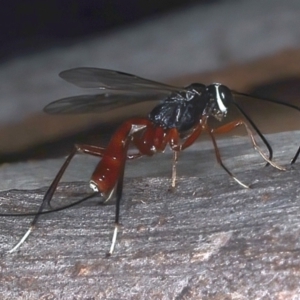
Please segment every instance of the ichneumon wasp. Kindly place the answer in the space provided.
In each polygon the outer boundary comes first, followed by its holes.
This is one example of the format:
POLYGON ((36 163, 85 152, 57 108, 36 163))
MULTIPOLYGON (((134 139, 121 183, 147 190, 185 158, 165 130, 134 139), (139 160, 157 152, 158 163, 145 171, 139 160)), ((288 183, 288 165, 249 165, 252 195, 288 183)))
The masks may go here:
MULTIPOLYGON (((45 112, 51 114, 67 114, 104 112, 146 101, 152 101, 157 104, 146 118, 132 118, 124 122, 115 132, 106 148, 84 144, 76 145, 59 171, 44 197, 38 212, 24 215, 35 215, 29 229, 18 243, 10 252, 15 252, 27 238, 35 226, 41 214, 57 211, 77 204, 99 194, 103 197, 105 203, 113 197, 116 197, 115 227, 109 254, 113 253, 118 231, 124 172, 126 161, 136 159, 143 156, 151 156, 158 152, 163 152, 168 145, 173 152, 172 187, 176 185, 176 162, 178 158, 178 153, 191 146, 202 133, 206 132, 211 139, 213 144, 217 161, 221 166, 237 183, 245 188, 250 188, 247 184, 243 183, 223 164, 216 140, 215 134, 227 133, 240 126, 245 128, 254 148, 267 163, 280 170, 284 170, 284 168, 272 161, 272 149, 268 141, 239 103, 238 98, 252 98, 249 95, 233 91, 224 85, 217 83, 207 85, 195 83, 185 87, 177 87, 153 81, 122 72, 104 69, 83 67, 67 70, 60 73, 60 77, 73 84, 82 88, 99 89, 100 93, 93 95, 82 95, 65 98, 52 102, 44 108, 45 112), (90 180, 90 185, 94 193, 75 203, 55 210, 43 211, 50 202, 61 178, 76 153, 83 153, 93 155, 101 158, 90 180), (214 119, 218 121, 226 120, 227 114, 231 107, 235 107, 243 117, 226 123, 215 128, 209 125, 209 120, 214 119), (267 155, 260 147, 255 136, 259 137, 269 151, 267 155), (138 150, 131 154, 128 150, 131 144, 138 150)), ((288 103, 266 99, 260 101, 268 101, 300 111, 299 107, 288 103)), ((300 153, 300 146, 290 163, 295 163, 300 153)), ((16 214, 5 214, 11 216, 16 214)))

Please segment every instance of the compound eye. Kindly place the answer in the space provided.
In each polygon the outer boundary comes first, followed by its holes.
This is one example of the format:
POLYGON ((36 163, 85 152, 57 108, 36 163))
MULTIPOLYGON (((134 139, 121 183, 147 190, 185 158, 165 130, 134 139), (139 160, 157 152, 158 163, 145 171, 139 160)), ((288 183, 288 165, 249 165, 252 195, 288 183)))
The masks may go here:
POLYGON ((210 96, 210 98, 217 102, 219 109, 222 113, 226 113, 227 109, 232 101, 233 101, 233 97, 230 89, 224 85, 222 85, 218 83, 216 83, 209 85, 207 88, 207 90, 210 96))
POLYGON ((219 85, 217 89, 217 93, 218 93, 221 100, 223 104, 227 109, 233 100, 233 96, 231 91, 227 86, 223 85, 219 85))

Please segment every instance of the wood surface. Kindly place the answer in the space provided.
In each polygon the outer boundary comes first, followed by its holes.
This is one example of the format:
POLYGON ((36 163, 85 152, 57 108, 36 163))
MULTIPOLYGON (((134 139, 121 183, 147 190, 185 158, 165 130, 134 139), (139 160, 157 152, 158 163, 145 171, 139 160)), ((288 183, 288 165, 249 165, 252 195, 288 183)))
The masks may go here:
MULTIPOLYGON (((106 257, 113 231, 114 205, 100 206, 97 198, 64 211, 41 216, 37 228, 16 253, 6 254, 26 231, 31 218, 0 218, 0 247, 2 255, 0 261, 0 299, 296 299, 300 292, 300 228, 299 161, 291 167, 289 162, 299 145, 300 131, 268 135, 275 150, 275 161, 287 167, 287 171, 279 171, 271 167, 265 167, 261 158, 249 145, 247 138, 224 139, 218 143, 226 165, 244 182, 251 185, 252 189, 244 189, 233 181, 215 162, 213 150, 208 142, 198 143, 181 155, 178 165, 178 178, 176 191, 170 191, 171 154, 167 153, 127 163, 123 202, 121 209, 121 228, 113 257, 106 257)), ((13 211, 18 212, 35 211, 47 188, 49 173, 54 177, 56 170, 42 169, 43 161, 39 161, 40 169, 35 166, 37 187, 33 190, 9 189, 0 193, 0 212, 13 211)), ((87 177, 71 169, 70 182, 62 182, 56 194, 53 206, 58 206, 83 197, 89 192, 87 177)), ((15 182, 27 181, 20 171, 34 162, 23 164, 15 165, 15 182)), ((78 168, 92 170, 94 162, 89 165, 81 155, 74 163, 78 168)))
MULTIPOLYGON (((216 163, 211 143, 202 140, 179 156, 177 189, 170 193, 171 154, 167 153, 127 163, 121 212, 122 225, 113 257, 105 258, 112 236, 114 216, 114 205, 100 206, 96 199, 64 211, 42 216, 36 229, 16 254, 6 254, 26 231, 31 218, 0 218, 0 299, 238 299, 299 299, 300 266, 299 161, 291 168, 288 162, 299 146, 299 132, 287 132, 270 136, 275 152, 275 161, 289 168, 284 172, 266 167, 247 139, 222 139, 219 144, 224 162, 243 182, 253 185, 248 191, 235 183, 216 163)), ((63 162, 63 158, 36 160, 42 157, 56 157, 65 153, 73 143, 64 139, 91 128, 102 122, 115 120, 109 115, 68 116, 47 116, 41 112, 45 105, 56 99, 82 93, 58 78, 58 72, 72 67, 89 66, 116 69, 172 84, 187 85, 193 82, 220 82, 239 92, 251 92, 264 86, 264 96, 290 102, 299 106, 299 66, 300 62, 298 12, 292 0, 287 2, 258 3, 247 1, 223 3, 205 9, 193 7, 188 11, 180 11, 178 16, 156 19, 154 27, 151 22, 87 40, 80 40, 77 45, 63 47, 6 62, 1 65, 0 184, 0 213, 9 211, 22 212, 35 211, 49 185, 63 162)), ((77 156, 54 197, 56 207, 83 197, 89 192, 88 180, 98 160, 83 156, 77 156)), ((289 112, 284 118, 271 115, 271 129, 297 130, 289 112)), ((262 121, 266 121, 266 110, 254 106, 262 121)), ((94 142, 104 135, 100 130, 94 142)), ((145 108, 146 113, 153 108, 145 108)))

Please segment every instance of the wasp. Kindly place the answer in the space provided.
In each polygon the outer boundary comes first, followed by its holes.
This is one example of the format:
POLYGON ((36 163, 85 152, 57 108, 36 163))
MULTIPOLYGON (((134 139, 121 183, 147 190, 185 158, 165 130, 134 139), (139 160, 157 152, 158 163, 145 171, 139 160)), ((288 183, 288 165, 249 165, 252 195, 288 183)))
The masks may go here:
MULTIPOLYGON (((81 200, 82 201, 99 194, 103 197, 105 203, 114 197, 116 201, 115 224, 109 255, 113 253, 118 233, 120 210, 120 203, 122 195, 124 171, 127 160, 132 160, 144 156, 152 156, 157 153, 163 152, 167 146, 173 151, 172 184, 173 189, 176 184, 176 164, 179 153, 193 144, 204 131, 211 137, 217 161, 229 176, 245 189, 250 187, 241 181, 223 164, 216 140, 215 135, 229 132, 238 127, 244 127, 254 148, 266 163, 280 170, 285 168, 272 161, 272 149, 265 137, 238 102, 238 98, 250 98, 247 94, 236 92, 219 83, 208 84, 194 83, 186 87, 177 87, 142 78, 131 74, 106 69, 82 67, 63 71, 58 75, 63 79, 81 88, 98 89, 101 93, 75 96, 61 99, 48 104, 43 110, 48 114, 64 114, 104 112, 146 101, 160 101, 145 118, 131 118, 124 122, 115 132, 106 148, 90 145, 81 144, 76 145, 65 161, 45 195, 41 205, 32 222, 29 229, 18 243, 10 252, 15 252, 27 238, 35 226, 39 216, 49 211, 43 211, 46 205, 50 205, 51 200, 61 178, 75 154, 84 153, 102 158, 91 175, 90 186, 95 193, 81 200), (214 119, 219 122, 226 120, 227 114, 233 105, 244 116, 216 127, 209 126, 209 120, 214 119), (263 152, 256 139, 257 135, 266 146, 268 153, 263 152), (137 151, 133 153, 129 152, 129 146, 133 146, 137 151)), ((261 99, 263 101, 269 101, 295 109, 300 110, 298 106, 275 100, 261 99)), ((300 146, 291 162, 295 164, 300 152, 300 146)))

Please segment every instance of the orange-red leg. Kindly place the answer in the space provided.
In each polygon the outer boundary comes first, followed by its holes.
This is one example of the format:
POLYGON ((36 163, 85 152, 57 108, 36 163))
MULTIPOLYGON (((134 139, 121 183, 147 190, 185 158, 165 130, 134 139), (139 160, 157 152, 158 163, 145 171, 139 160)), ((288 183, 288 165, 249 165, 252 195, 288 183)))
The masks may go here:
MULTIPOLYGON (((99 157, 102 157, 106 150, 106 148, 101 147, 92 145, 80 144, 76 144, 75 146, 78 150, 78 152, 84 153, 99 157)), ((130 160, 138 158, 142 156, 142 154, 140 153, 134 153, 130 154, 127 154, 127 159, 130 160)))
MULTIPOLYGON (((49 205, 59 182, 64 173, 73 157, 79 152, 101 157, 105 156, 107 153, 107 149, 100 147, 88 145, 75 145, 74 149, 69 155, 64 163, 50 186, 47 191, 43 199, 38 211, 36 215, 30 224, 29 228, 14 248, 9 251, 11 253, 15 251, 23 244, 30 234, 36 225, 37 222, 40 215, 47 204, 49 205)), ((122 192, 123 177, 124 169, 124 162, 119 172, 118 176, 120 177, 117 183, 116 192, 119 197, 117 197, 116 214, 116 224, 117 226, 119 213, 120 196, 122 192)), ((124 160, 128 159, 132 159, 140 156, 139 152, 138 154, 129 155, 124 157, 124 160)), ((115 229, 112 248, 111 249, 111 253, 115 242, 117 230, 115 229)), ((130 127, 129 133, 133 131, 137 131, 144 126, 131 129, 130 127)), ((124 140, 120 139, 121 143, 128 144, 127 138, 126 136, 124 140)), ((96 192, 86 198, 89 198, 97 194, 99 192, 96 192)), ((145 124, 148 120, 144 120, 145 124)), ((117 133, 120 134, 119 130, 117 133)), ((126 154, 127 149, 124 153, 126 154)), ((135 124, 130 124, 133 126, 135 124)))
POLYGON ((215 129, 210 129, 211 133, 212 134, 217 133, 226 133, 231 131, 235 128, 242 125, 244 126, 252 143, 253 147, 261 156, 265 161, 274 167, 280 170, 285 170, 285 168, 275 163, 267 157, 267 156, 262 150, 259 146, 251 130, 247 124, 243 121, 243 120, 240 119, 233 121, 215 129))
POLYGON ((217 145, 216 140, 212 132, 213 131, 208 128, 207 129, 209 130, 207 130, 210 136, 213 143, 214 148, 217 161, 221 166, 227 173, 230 176, 239 184, 245 188, 250 188, 250 187, 242 182, 232 173, 229 170, 223 163, 221 157, 218 146, 217 145))
POLYGON ((167 139, 170 146, 173 151, 172 170, 172 177, 171 186, 173 190, 176 186, 177 171, 176 166, 178 159, 179 152, 182 151, 193 144, 202 132, 202 125, 199 121, 199 124, 195 127, 193 131, 181 145, 179 141, 180 140, 178 131, 174 128, 175 129, 170 129, 167 135, 167 139))
MULTIPOLYGON (((127 152, 129 144, 135 135, 140 131, 147 128, 152 123, 146 119, 142 119, 136 118, 127 121, 120 126, 111 139, 106 149, 102 155, 102 159, 96 167, 93 174, 91 179, 91 183, 92 187, 98 190, 104 196, 111 193, 114 189, 119 179, 127 158, 127 152)), ((139 157, 140 153, 134 155, 134 157, 139 157)))
MULTIPOLYGON (((105 197, 107 202, 114 193, 116 197, 115 226, 111 246, 108 255, 111 255, 114 249, 116 241, 119 225, 120 203, 122 193, 124 172, 126 160, 128 157, 127 153, 129 144, 137 134, 142 134, 138 131, 146 130, 153 125, 149 120, 136 118, 129 120, 122 124, 113 136, 110 142, 102 156, 102 159, 95 169, 90 182, 91 187, 96 191, 98 191, 105 197)), ((145 153, 140 153, 134 155, 138 157, 145 153)))
POLYGON ((178 153, 193 144, 200 134, 201 134, 202 128, 201 122, 199 124, 185 141, 181 145, 179 134, 176 128, 164 129, 160 127, 150 126, 146 129, 142 136, 137 136, 133 137, 133 142, 141 154, 151 156, 155 153, 164 151, 167 143, 173 151, 172 170, 172 178, 171 185, 173 189, 176 185, 176 165, 178 158, 178 153))
POLYGON ((172 150, 175 151, 182 151, 187 148, 191 146, 197 139, 200 135, 202 133, 203 127, 202 123, 198 122, 200 123, 195 127, 193 131, 186 139, 182 144, 179 144, 179 136, 178 132, 174 130, 171 134, 170 139, 170 145, 172 150))
POLYGON ((70 162, 74 156, 79 150, 76 145, 73 150, 69 155, 62 166, 52 183, 48 189, 37 212, 37 213, 30 224, 30 227, 17 244, 17 245, 10 250, 9 253, 15 252, 25 241, 33 230, 36 225, 37 222, 39 217, 46 205, 50 205, 51 200, 59 182, 70 162))
POLYGON ((125 122, 116 132, 113 136, 107 148, 105 148, 89 145, 76 145, 74 149, 67 158, 45 195, 41 205, 37 214, 33 220, 29 229, 18 244, 11 250, 16 250, 26 239, 37 222, 39 215, 42 211, 47 203, 49 204, 61 178, 75 154, 81 152, 103 158, 94 171, 91 181, 91 185, 97 193, 100 193, 105 196, 107 201, 115 192, 116 196, 115 229, 109 254, 113 252, 116 241, 119 223, 120 203, 122 193, 125 164, 127 159, 133 159, 145 155, 151 156, 157 151, 163 151, 168 143, 174 154, 173 158, 172 179, 172 186, 175 186, 176 178, 176 164, 179 152, 192 145, 204 129, 208 131, 214 145, 217 160, 226 172, 235 180, 244 187, 249 187, 237 179, 222 163, 221 157, 214 135, 216 133, 225 133, 231 131, 237 126, 244 125, 252 142, 253 146, 261 155, 266 161, 276 167, 279 167, 268 159, 260 149, 249 127, 241 119, 227 124, 215 129, 210 129, 207 125, 206 118, 203 118, 188 137, 180 145, 180 137, 176 128, 164 129, 156 126, 147 119, 140 119, 136 118, 125 122), (129 142, 133 142, 139 152, 132 154, 127 154, 129 142))

